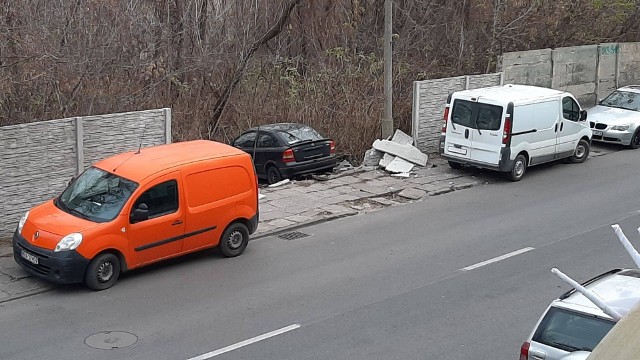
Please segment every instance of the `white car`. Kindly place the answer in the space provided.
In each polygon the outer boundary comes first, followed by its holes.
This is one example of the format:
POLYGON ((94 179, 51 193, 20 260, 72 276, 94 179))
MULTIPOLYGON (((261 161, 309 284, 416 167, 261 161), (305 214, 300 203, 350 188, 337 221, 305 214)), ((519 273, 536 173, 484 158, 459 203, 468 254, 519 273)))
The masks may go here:
POLYGON ((587 110, 589 123, 593 133, 592 140, 609 143, 620 144, 636 149, 640 146, 640 85, 630 85, 618 89, 599 102, 597 106, 587 110))
MULTIPOLYGON (((522 345, 520 351, 520 360, 553 360, 584 359, 586 354, 591 352, 616 323, 612 318, 578 291, 570 290, 551 302, 536 324, 533 330, 522 345)), ((640 271, 636 269, 615 269, 600 275, 582 284, 587 289, 593 292, 609 306, 613 308, 620 314, 626 314, 640 301, 640 271)))

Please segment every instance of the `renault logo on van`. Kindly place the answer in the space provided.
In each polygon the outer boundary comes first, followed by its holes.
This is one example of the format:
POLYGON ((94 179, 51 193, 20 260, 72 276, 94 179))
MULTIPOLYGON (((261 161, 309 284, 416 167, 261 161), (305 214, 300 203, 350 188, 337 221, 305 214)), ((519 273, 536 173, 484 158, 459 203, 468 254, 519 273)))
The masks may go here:
POLYGON ((39 231, 36 231, 34 234, 34 240, 37 240, 39 237, 40 236, 39 231))

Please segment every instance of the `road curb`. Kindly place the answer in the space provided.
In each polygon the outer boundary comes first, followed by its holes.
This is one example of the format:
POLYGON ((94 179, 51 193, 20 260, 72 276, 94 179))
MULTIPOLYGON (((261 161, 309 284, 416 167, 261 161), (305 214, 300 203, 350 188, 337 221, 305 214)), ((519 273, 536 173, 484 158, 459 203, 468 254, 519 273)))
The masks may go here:
POLYGON ((272 236, 277 236, 284 233, 296 230, 301 228, 315 225, 348 217, 357 215, 361 212, 355 211, 349 212, 325 217, 321 219, 317 219, 299 223, 292 225, 279 228, 267 233, 257 235, 251 239, 251 241, 260 239, 272 236))

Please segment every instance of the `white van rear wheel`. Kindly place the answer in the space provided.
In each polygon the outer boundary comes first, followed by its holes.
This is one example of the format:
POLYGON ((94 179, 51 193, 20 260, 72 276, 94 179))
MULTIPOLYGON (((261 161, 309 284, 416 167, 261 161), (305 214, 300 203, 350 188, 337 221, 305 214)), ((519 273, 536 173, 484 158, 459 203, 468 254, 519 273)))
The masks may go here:
POLYGON ((519 181, 524 175, 526 171, 527 165, 527 161, 525 156, 521 154, 519 154, 514 161, 513 166, 509 174, 509 177, 511 181, 519 181))

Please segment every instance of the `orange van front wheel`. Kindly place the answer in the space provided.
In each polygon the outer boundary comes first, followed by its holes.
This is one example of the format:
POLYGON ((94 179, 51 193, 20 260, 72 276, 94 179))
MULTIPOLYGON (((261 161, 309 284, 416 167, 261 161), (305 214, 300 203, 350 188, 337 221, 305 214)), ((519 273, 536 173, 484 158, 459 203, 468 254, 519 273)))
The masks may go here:
POLYGON ((100 290, 104 290, 113 286, 116 282, 120 274, 121 267, 119 258, 114 253, 103 253, 94 258, 87 267, 84 281, 86 286, 93 290, 99 291, 100 290))
POLYGON ((226 257, 234 257, 240 255, 247 247, 249 239, 249 232, 247 228, 243 223, 235 222, 228 227, 224 232, 219 242, 218 247, 222 254, 226 257))

